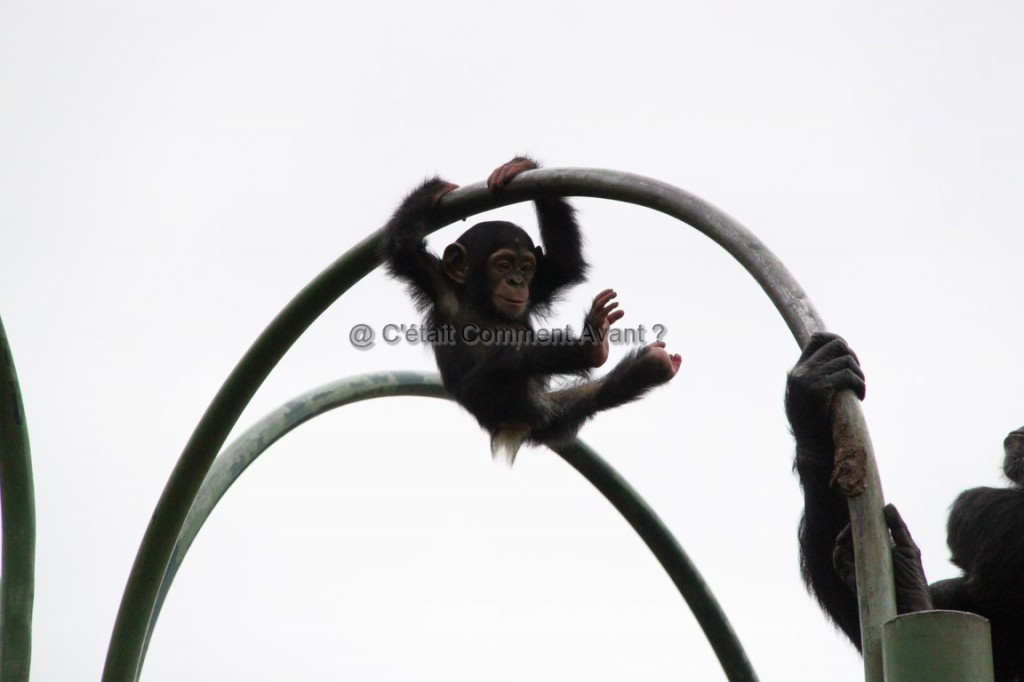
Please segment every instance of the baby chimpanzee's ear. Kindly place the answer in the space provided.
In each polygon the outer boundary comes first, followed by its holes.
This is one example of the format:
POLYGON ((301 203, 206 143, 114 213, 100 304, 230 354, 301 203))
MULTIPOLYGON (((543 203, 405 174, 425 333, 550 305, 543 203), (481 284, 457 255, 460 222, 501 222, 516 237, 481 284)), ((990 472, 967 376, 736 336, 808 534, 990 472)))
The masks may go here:
POLYGON ((442 260, 445 273, 454 281, 459 284, 464 284, 468 275, 469 265, 468 250, 461 244, 456 242, 449 245, 444 249, 442 260))

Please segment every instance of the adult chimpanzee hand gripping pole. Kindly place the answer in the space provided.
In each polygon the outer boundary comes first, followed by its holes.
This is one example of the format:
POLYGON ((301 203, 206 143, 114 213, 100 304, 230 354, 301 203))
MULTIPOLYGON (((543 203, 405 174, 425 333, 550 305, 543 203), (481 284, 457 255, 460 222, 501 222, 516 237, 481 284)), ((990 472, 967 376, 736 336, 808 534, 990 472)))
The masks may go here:
MULTIPOLYGON (((1011 432, 1004 440, 1004 473, 1013 484, 1008 488, 979 487, 963 492, 953 504, 948 518, 947 539, 953 563, 962 569, 962 576, 928 585, 921 561, 921 553, 894 505, 887 505, 883 511, 891 534, 897 611, 901 614, 936 609, 975 613, 990 620, 996 682, 1024 681, 1024 427, 1011 432)), ((850 536, 848 504, 832 483, 834 443, 829 410, 831 400, 838 390, 848 389, 863 400, 866 382, 857 357, 843 339, 834 334, 816 333, 806 345, 787 382, 786 410, 796 442, 795 466, 804 492, 805 508, 799 534, 802 574, 821 606, 858 649, 862 648, 854 555, 850 536)))

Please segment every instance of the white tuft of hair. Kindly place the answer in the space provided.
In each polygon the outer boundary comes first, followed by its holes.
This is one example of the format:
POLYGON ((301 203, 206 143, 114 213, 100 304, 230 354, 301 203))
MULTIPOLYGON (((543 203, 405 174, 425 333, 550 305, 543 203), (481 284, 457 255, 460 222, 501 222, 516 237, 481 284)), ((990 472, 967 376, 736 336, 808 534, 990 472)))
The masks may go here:
POLYGON ((529 433, 529 429, 503 427, 492 437, 491 444, 492 459, 496 461, 501 460, 510 468, 514 463, 516 457, 526 437, 529 433))

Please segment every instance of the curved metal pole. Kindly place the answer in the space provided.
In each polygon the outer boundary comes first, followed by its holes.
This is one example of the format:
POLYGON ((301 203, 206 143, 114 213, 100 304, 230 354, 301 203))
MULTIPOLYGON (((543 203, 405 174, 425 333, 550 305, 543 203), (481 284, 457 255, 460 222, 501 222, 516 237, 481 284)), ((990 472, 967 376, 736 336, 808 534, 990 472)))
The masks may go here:
MULTIPOLYGON (((362 400, 395 396, 418 396, 448 398, 437 376, 411 372, 382 372, 343 379, 309 391, 289 401, 254 424, 218 456, 201 488, 175 546, 168 569, 163 578, 148 630, 147 645, 164 602, 178 570, 195 538, 216 505, 231 486, 254 461, 274 443, 305 422, 328 411, 362 400)), ((578 471, 608 499, 641 537, 657 558, 691 609, 706 635, 730 682, 757 682, 756 674, 725 615, 697 569, 665 525, 633 488, 595 452, 580 441, 553 449, 578 471)))
POLYGON ((694 564, 662 521, 631 486, 615 470, 584 443, 578 440, 571 444, 552 448, 586 478, 606 497, 630 524, 657 558, 689 606, 705 634, 730 682, 756 682, 757 677, 727 618, 694 564))
MULTIPOLYGON (((324 270, 279 313, 240 361, 212 401, 185 448, 159 500, 137 554, 114 625, 103 676, 104 682, 132 682, 137 676, 149 620, 175 542, 206 473, 249 400, 284 354, 324 310, 380 262, 376 251, 382 234, 377 230, 324 270)), ((482 211, 543 196, 588 196, 644 205, 687 222, 721 245, 753 275, 779 310, 801 347, 813 332, 825 329, 805 294, 778 259, 748 230, 716 207, 671 185, 640 176, 613 171, 588 169, 540 169, 520 174, 500 193, 490 192, 482 182, 463 187, 443 197, 439 227, 482 211)), ((883 516, 881 489, 866 428, 856 399, 846 391, 836 399, 837 418, 849 428, 838 436, 837 448, 859 455, 866 468, 863 494, 850 498, 861 606, 862 641, 868 682, 882 681, 880 626, 895 615, 891 562, 883 516)))
POLYGON ((223 450, 212 466, 198 493, 174 547, 167 569, 162 578, 156 602, 147 629, 146 648, 151 637, 164 602, 180 566, 193 542, 209 516, 226 492, 250 465, 274 443, 305 422, 328 411, 356 402, 375 398, 399 395, 444 398, 448 397, 435 377, 412 372, 395 371, 361 375, 338 380, 299 395, 260 419, 223 450))
POLYGON ((31 633, 34 593, 35 510, 31 459, 27 428, 15 366, 2 321, 0 319, 0 516, 2 520, 2 565, 0 569, 0 681, 28 682, 31 662, 31 633))

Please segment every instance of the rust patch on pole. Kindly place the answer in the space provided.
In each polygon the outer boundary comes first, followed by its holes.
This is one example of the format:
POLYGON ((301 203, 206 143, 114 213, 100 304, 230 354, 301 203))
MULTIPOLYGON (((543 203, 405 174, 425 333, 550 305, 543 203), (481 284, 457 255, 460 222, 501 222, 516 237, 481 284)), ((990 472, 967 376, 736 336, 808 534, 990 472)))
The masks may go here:
POLYGON ((863 493, 867 486, 866 464, 867 460, 866 450, 861 441, 858 430, 845 412, 834 408, 832 417, 833 435, 836 448, 831 478, 831 482, 845 497, 856 497, 863 493))

